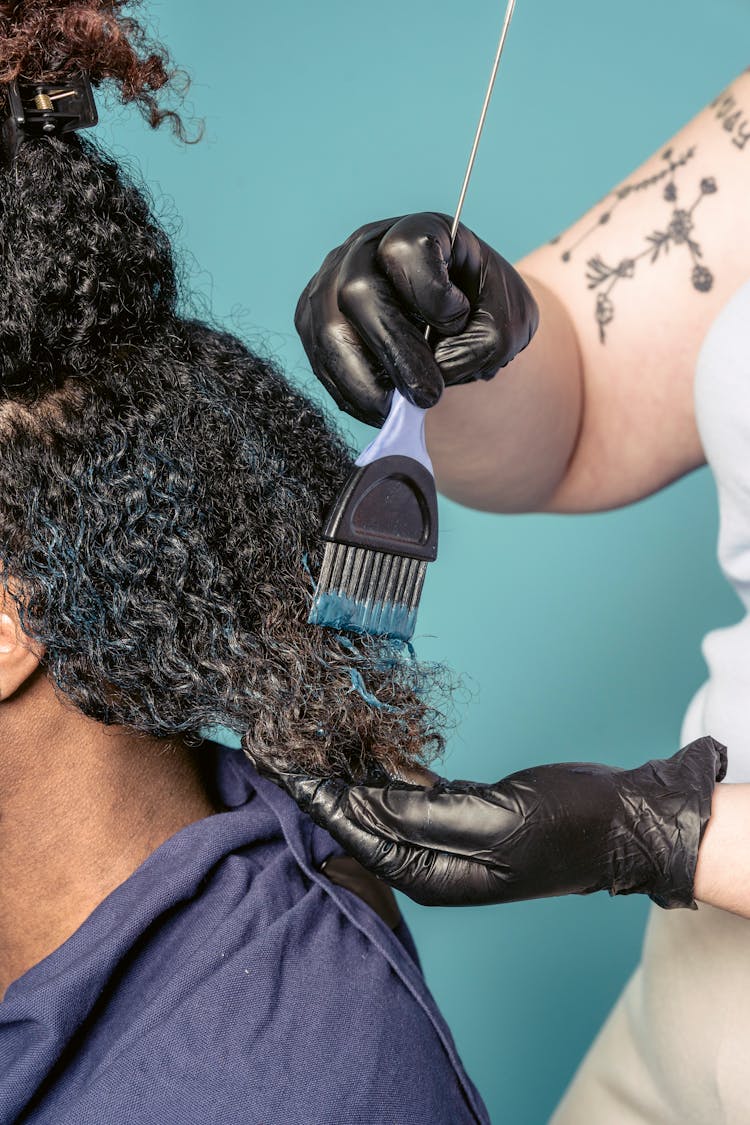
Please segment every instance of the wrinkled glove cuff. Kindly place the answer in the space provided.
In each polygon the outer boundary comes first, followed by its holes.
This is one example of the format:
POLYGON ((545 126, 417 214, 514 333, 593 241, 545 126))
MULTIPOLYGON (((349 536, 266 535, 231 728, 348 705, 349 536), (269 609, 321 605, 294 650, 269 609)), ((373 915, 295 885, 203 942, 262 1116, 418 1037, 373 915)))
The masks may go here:
POLYGON ((727 748, 709 736, 705 736, 688 746, 681 753, 685 755, 683 780, 692 787, 687 794, 681 794, 682 807, 676 808, 674 817, 675 831, 674 845, 668 854, 669 862, 660 874, 648 895, 655 904, 664 909, 686 908, 696 910, 697 906, 694 895, 695 878, 699 849, 711 814, 714 786, 725 777, 727 768, 727 748))

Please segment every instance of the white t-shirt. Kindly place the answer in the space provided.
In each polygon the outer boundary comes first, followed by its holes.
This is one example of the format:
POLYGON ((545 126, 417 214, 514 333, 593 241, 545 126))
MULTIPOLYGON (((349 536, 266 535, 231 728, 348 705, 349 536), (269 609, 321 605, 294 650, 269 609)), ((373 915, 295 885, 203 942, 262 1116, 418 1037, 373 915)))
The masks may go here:
POLYGON ((696 368, 695 391, 696 417, 706 456, 717 483, 720 518, 718 553, 720 567, 745 607, 746 614, 738 624, 710 632, 703 641, 703 651, 710 677, 691 701, 683 723, 682 744, 707 733, 727 744, 729 755, 728 782, 750 782, 750 281, 736 293, 711 326, 701 350, 696 368))

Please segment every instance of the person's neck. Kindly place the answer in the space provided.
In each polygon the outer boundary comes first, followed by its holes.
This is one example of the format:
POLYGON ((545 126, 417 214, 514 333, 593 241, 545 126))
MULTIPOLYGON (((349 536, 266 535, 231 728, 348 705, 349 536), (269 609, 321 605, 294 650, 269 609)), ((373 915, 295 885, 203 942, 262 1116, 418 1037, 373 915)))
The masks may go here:
POLYGON ((64 942, 110 892, 127 879, 160 844, 188 824, 220 810, 203 780, 195 756, 180 742, 171 743, 96 723, 60 701, 41 670, 13 697, 0 703, 0 1000, 10 983, 64 942))

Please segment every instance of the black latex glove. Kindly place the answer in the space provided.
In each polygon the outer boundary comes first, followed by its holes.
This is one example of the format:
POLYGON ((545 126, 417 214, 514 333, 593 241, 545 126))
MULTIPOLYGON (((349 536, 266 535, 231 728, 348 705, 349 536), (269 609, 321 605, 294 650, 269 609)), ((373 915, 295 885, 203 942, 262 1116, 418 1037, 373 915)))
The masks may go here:
POLYGON ((608 889, 610 894, 646 893, 662 907, 694 907, 693 890, 699 845, 709 817, 714 786, 726 773, 726 748, 708 736, 689 744, 668 760, 653 760, 636 769, 622 770, 602 765, 575 763, 548 765, 519 772, 493 785, 439 780, 431 789, 394 781, 381 785, 349 785, 339 779, 324 779, 301 775, 255 758, 257 768, 285 789, 312 818, 328 830, 352 856, 386 882, 426 905, 480 905, 608 889))
POLYGON ((341 408, 364 422, 380 425, 387 415, 394 385, 414 404, 426 408, 438 401, 444 386, 492 377, 529 343, 538 325, 538 309, 533 296, 516 270, 469 229, 460 225, 452 252, 450 242, 451 218, 437 213, 423 213, 371 223, 359 229, 341 246, 332 251, 302 293, 294 320, 314 372, 341 408), (435 329, 429 344, 424 338, 425 324, 435 329))

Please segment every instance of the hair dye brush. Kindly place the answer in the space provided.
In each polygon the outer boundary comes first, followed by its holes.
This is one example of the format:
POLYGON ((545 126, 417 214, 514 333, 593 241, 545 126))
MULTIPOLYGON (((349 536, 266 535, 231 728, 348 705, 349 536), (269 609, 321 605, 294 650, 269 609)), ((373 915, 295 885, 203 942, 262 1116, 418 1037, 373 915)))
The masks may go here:
POLYGON ((335 504, 322 534, 327 541, 321 571, 309 619, 312 623, 408 640, 413 634, 427 563, 436 559, 438 523, 436 486, 424 436, 424 410, 414 406, 396 391, 388 418, 373 442, 358 457, 355 468, 335 504))
MULTIPOLYGON (((436 560, 438 540, 437 492, 424 436, 425 411, 411 404, 395 390, 389 415, 377 437, 358 457, 354 471, 336 501, 322 533, 327 545, 308 622, 358 633, 383 635, 406 641, 412 637, 428 562, 436 560)), ((516 0, 508 0, 497 50, 452 225, 451 244, 455 238, 516 0)))

